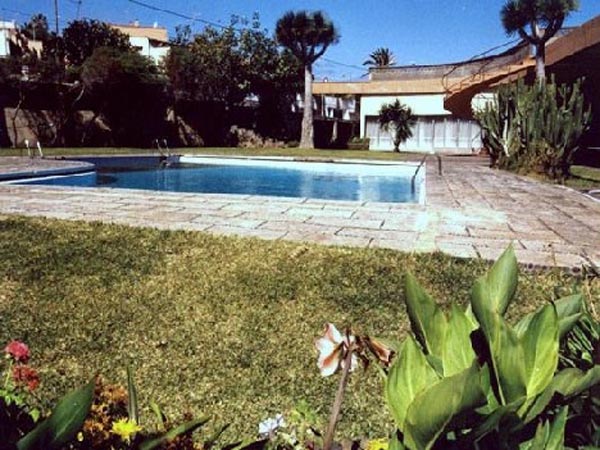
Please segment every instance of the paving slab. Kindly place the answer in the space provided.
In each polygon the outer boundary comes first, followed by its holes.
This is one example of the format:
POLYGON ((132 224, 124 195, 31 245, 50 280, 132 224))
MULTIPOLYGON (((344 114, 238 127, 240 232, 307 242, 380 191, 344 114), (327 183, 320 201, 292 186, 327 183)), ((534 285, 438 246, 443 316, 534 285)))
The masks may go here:
MULTIPOLYGON (((600 265, 600 203, 571 189, 546 184, 505 172, 489 169, 484 158, 443 157, 443 176, 438 175, 435 163, 426 166, 426 205, 373 202, 330 201, 317 199, 219 194, 198 194, 119 189, 0 184, 0 215, 44 216, 68 220, 102 221, 133 226, 202 231, 219 234, 359 247, 385 248, 409 252, 441 251, 458 257, 496 259, 509 243, 514 245, 520 262, 529 266, 562 267, 573 269, 592 263, 600 265)), ((69 168, 70 161, 36 160, 0 157, 0 175, 47 170, 78 170, 82 168, 69 168)))

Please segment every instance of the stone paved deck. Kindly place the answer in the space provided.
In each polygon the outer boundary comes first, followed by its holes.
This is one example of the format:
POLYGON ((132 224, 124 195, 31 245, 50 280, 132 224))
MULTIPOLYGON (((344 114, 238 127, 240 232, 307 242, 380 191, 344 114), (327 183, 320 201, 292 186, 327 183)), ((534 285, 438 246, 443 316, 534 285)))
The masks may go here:
POLYGON ((459 257, 479 257, 495 260, 509 243, 513 242, 520 262, 529 265, 577 268, 584 264, 600 264, 600 203, 570 189, 540 183, 504 172, 490 170, 482 158, 444 158, 444 176, 439 176, 433 160, 427 167, 427 205, 337 201, 240 195, 188 194, 134 190, 115 190, 108 188, 88 188, 0 185, 0 214, 14 214, 76 220, 100 221, 137 226, 204 231, 219 234, 364 247, 378 247, 409 251, 441 251, 459 257))

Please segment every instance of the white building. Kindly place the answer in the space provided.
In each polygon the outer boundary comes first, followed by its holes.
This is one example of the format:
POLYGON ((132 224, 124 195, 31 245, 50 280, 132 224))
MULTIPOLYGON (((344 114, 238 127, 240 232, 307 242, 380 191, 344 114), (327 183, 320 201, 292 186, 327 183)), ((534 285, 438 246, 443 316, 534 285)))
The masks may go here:
POLYGON ((164 57, 168 54, 170 48, 168 38, 168 33, 167 29, 159 26, 155 23, 152 27, 142 26, 137 21, 129 25, 110 24, 114 28, 129 36, 129 43, 143 55, 152 58, 156 64, 159 64, 164 57))
POLYGON ((525 46, 517 46, 502 54, 466 62, 451 64, 402 66, 370 69, 368 81, 346 82, 316 82, 313 87, 315 95, 322 95, 328 102, 332 95, 343 99, 353 95, 359 104, 354 108, 359 111, 360 129, 360 137, 369 139, 370 150, 394 150, 392 131, 383 131, 378 122, 379 111, 383 105, 393 103, 397 98, 403 104, 409 106, 418 120, 413 130, 413 137, 401 145, 400 149, 407 151, 453 153, 467 154, 478 152, 482 145, 479 125, 471 118, 465 118, 455 115, 445 107, 445 101, 449 88, 471 77, 477 77, 481 70, 487 70, 491 67, 503 67, 515 60, 521 60, 530 50, 525 46))
POLYGON ((10 50, 11 42, 14 42, 15 37, 16 33, 16 26, 14 21, 0 21, 0 58, 8 57, 10 54, 10 50))

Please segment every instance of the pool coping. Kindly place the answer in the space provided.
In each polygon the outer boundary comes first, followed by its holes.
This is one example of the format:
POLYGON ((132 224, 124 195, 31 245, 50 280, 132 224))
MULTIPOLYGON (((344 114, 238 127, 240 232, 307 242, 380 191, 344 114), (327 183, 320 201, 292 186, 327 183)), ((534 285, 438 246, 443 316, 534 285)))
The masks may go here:
MULTIPOLYGON (((0 172, 0 182, 13 181, 24 179, 41 178, 43 177, 64 175, 65 176, 94 171, 96 166, 90 163, 70 160, 57 160, 45 158, 43 160, 48 162, 57 163, 58 167, 40 168, 32 168, 25 170, 18 169, 5 172, 0 172)), ((31 165, 35 164, 36 159, 29 159, 31 165)))

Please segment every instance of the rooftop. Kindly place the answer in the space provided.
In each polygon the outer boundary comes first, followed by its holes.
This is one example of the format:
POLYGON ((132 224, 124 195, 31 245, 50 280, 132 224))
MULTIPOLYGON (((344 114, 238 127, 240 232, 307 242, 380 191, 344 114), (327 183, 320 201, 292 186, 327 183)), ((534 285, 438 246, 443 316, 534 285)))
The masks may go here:
POLYGON ((117 29, 123 33, 131 37, 143 37, 157 41, 167 43, 168 41, 168 32, 166 28, 160 27, 156 24, 152 26, 142 26, 137 22, 127 24, 110 24, 110 26, 117 29))

